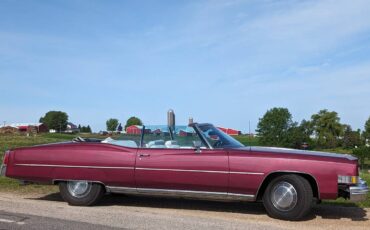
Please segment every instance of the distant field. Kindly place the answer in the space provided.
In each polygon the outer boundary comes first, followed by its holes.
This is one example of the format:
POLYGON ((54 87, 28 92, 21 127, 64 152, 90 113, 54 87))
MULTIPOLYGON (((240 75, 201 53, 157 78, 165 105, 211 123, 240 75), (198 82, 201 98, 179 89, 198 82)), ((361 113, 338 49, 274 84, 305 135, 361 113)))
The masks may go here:
POLYGON ((234 138, 243 144, 247 146, 260 146, 259 141, 257 137, 251 137, 247 135, 241 135, 237 136, 233 136, 234 138))

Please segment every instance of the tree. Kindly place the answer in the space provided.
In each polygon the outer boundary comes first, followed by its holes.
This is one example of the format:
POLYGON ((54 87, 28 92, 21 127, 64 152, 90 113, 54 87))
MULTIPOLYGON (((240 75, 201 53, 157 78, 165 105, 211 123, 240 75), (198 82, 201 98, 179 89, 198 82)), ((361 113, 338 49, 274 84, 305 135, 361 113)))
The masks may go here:
POLYGON ((361 167, 362 169, 365 163, 366 158, 369 158, 370 156, 370 147, 364 146, 358 148, 354 148, 352 153, 357 157, 358 157, 361 167))
POLYGON ((316 141, 318 146, 324 148, 333 148, 337 146, 339 137, 343 134, 344 126, 340 123, 340 119, 335 111, 330 112, 325 109, 318 111, 320 112, 311 116, 312 121, 311 121, 315 136, 316 136, 316 141))
POLYGON ((127 127, 134 125, 142 125, 142 121, 138 118, 134 116, 130 117, 127 121, 125 127, 125 131, 127 127))
POLYGON ((46 113, 44 117, 41 117, 39 121, 42 123, 44 123, 48 128, 49 129, 53 129, 58 131, 58 132, 66 130, 68 121, 68 117, 67 113, 60 111, 50 111, 46 113))
POLYGON ((361 144, 361 139, 360 130, 354 131, 352 131, 352 129, 350 125, 346 125, 346 126, 343 137, 343 147, 346 148, 352 148, 359 147, 362 143, 361 144))
POLYGON ((260 117, 257 127, 257 133, 260 138, 260 142, 265 145, 278 146, 289 146, 289 130, 293 127, 297 125, 292 122, 292 116, 287 108, 274 108, 267 111, 261 119, 260 117))
POLYGON ((297 149, 303 148, 303 144, 307 144, 309 148, 312 148, 314 145, 312 141, 311 136, 313 133, 312 126, 310 122, 305 120, 302 120, 299 126, 295 123, 292 124, 288 131, 288 142, 287 140, 288 146, 286 147, 299 148, 297 149))
POLYGON ((120 122, 117 129, 117 131, 122 132, 123 128, 120 122))
POLYGON ((117 125, 118 127, 118 119, 110 118, 110 119, 106 121, 107 131, 116 131, 117 125))
POLYGON ((91 127, 88 125, 86 129, 86 132, 91 133, 92 133, 91 127))
POLYGON ((83 132, 81 125, 79 124, 78 126, 79 132, 83 132))
POLYGON ((363 132, 363 136, 366 142, 366 139, 370 141, 370 117, 369 117, 365 124, 364 130, 363 132))

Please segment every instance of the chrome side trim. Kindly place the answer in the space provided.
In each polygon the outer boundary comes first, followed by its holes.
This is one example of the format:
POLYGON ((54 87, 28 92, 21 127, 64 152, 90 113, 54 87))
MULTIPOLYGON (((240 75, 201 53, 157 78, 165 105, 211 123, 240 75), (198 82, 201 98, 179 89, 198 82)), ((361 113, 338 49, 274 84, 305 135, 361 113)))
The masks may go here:
POLYGON ((51 167, 68 168, 84 168, 101 169, 129 169, 133 170, 135 168, 133 167, 122 167, 104 166, 83 166, 65 165, 58 165, 40 164, 15 164, 15 166, 19 166, 34 167, 51 167))
POLYGON ((57 184, 55 183, 60 182, 75 181, 87 181, 91 183, 95 183, 100 184, 104 186, 106 185, 102 182, 100 181, 95 181, 83 179, 79 180, 75 179, 77 180, 71 179, 53 179, 52 182, 52 184, 57 184))
POLYGON ((264 173, 256 172, 246 172, 228 171, 219 171, 201 170, 197 170, 179 169, 173 169, 155 168, 136 168, 136 170, 140 170, 155 171, 165 171, 182 172, 193 172, 208 173, 212 173, 229 174, 238 174, 255 175, 264 175, 264 173))
POLYGON ((260 172, 243 172, 233 171, 228 172, 231 174, 239 174, 254 175, 264 175, 264 173, 260 172))
POLYGON ((107 191, 114 193, 131 194, 137 194, 138 192, 136 188, 130 187, 124 187, 110 186, 106 186, 107 191))
POLYGON ((210 173, 231 174, 257 175, 264 175, 264 173, 258 172, 248 172, 228 171, 221 171, 201 170, 197 170, 179 169, 175 169, 155 168, 144 168, 124 167, 104 166, 88 166, 60 165, 40 164, 15 164, 15 166, 36 167, 49 167, 70 168, 81 168, 102 169, 124 169, 131 170, 136 169, 136 170, 157 171, 163 171, 184 172, 189 172, 210 173))
POLYGON ((172 197, 185 198, 206 199, 217 200, 230 200, 251 201, 255 201, 255 195, 244 194, 240 194, 221 192, 198 191, 190 190, 181 190, 165 189, 143 188, 119 187, 110 186, 106 186, 107 190, 113 193, 130 194, 137 195, 160 196, 172 197))

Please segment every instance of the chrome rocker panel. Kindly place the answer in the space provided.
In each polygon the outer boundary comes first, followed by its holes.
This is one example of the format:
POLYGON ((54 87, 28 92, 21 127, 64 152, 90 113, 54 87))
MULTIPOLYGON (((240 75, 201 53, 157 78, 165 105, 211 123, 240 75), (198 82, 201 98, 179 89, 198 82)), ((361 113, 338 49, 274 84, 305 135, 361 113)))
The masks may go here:
POLYGON ((221 192, 196 191, 188 190, 175 190, 165 189, 143 188, 119 187, 110 186, 106 186, 107 191, 111 193, 129 194, 134 195, 156 196, 169 197, 181 198, 198 199, 210 200, 231 201, 255 201, 255 195, 240 194, 221 192))

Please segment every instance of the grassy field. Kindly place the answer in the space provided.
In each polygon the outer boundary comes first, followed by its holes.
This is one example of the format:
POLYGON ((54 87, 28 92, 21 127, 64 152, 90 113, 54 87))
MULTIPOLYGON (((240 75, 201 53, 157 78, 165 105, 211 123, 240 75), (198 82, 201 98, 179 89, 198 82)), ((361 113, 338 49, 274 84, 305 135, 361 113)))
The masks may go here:
POLYGON ((248 135, 241 135, 237 136, 232 136, 241 143, 247 146, 258 146, 260 145, 257 137, 252 137, 248 135))
MULTIPOLYGON (((78 135, 66 134, 50 134, 48 133, 35 136, 28 137, 24 135, 0 135, 0 159, 2 159, 3 154, 5 150, 14 148, 18 147, 29 146, 40 144, 60 142, 70 141, 78 135)), ((59 191, 58 190, 57 186, 31 185, 26 186, 20 185, 17 180, 15 180, 3 177, 0 177, 0 191, 14 192, 19 193, 46 193, 59 191)), ((370 197, 368 194, 368 199, 363 202, 355 204, 350 202, 343 199, 339 199, 335 201, 325 201, 324 204, 331 204, 349 206, 370 207, 370 197)), ((258 138, 252 137, 252 138, 246 135, 242 135, 240 136, 236 136, 235 138, 242 143, 249 146, 254 146, 258 145, 258 138)), ((366 180, 369 185, 370 183, 370 175, 367 170, 363 170, 361 177, 366 180)), ((105 138, 106 136, 86 134, 79 134, 78 136, 93 138, 105 138)), ((348 150, 340 149, 331 149, 323 151, 342 153, 352 153, 348 150)), ((368 160, 369 166, 370 164, 368 160)))

